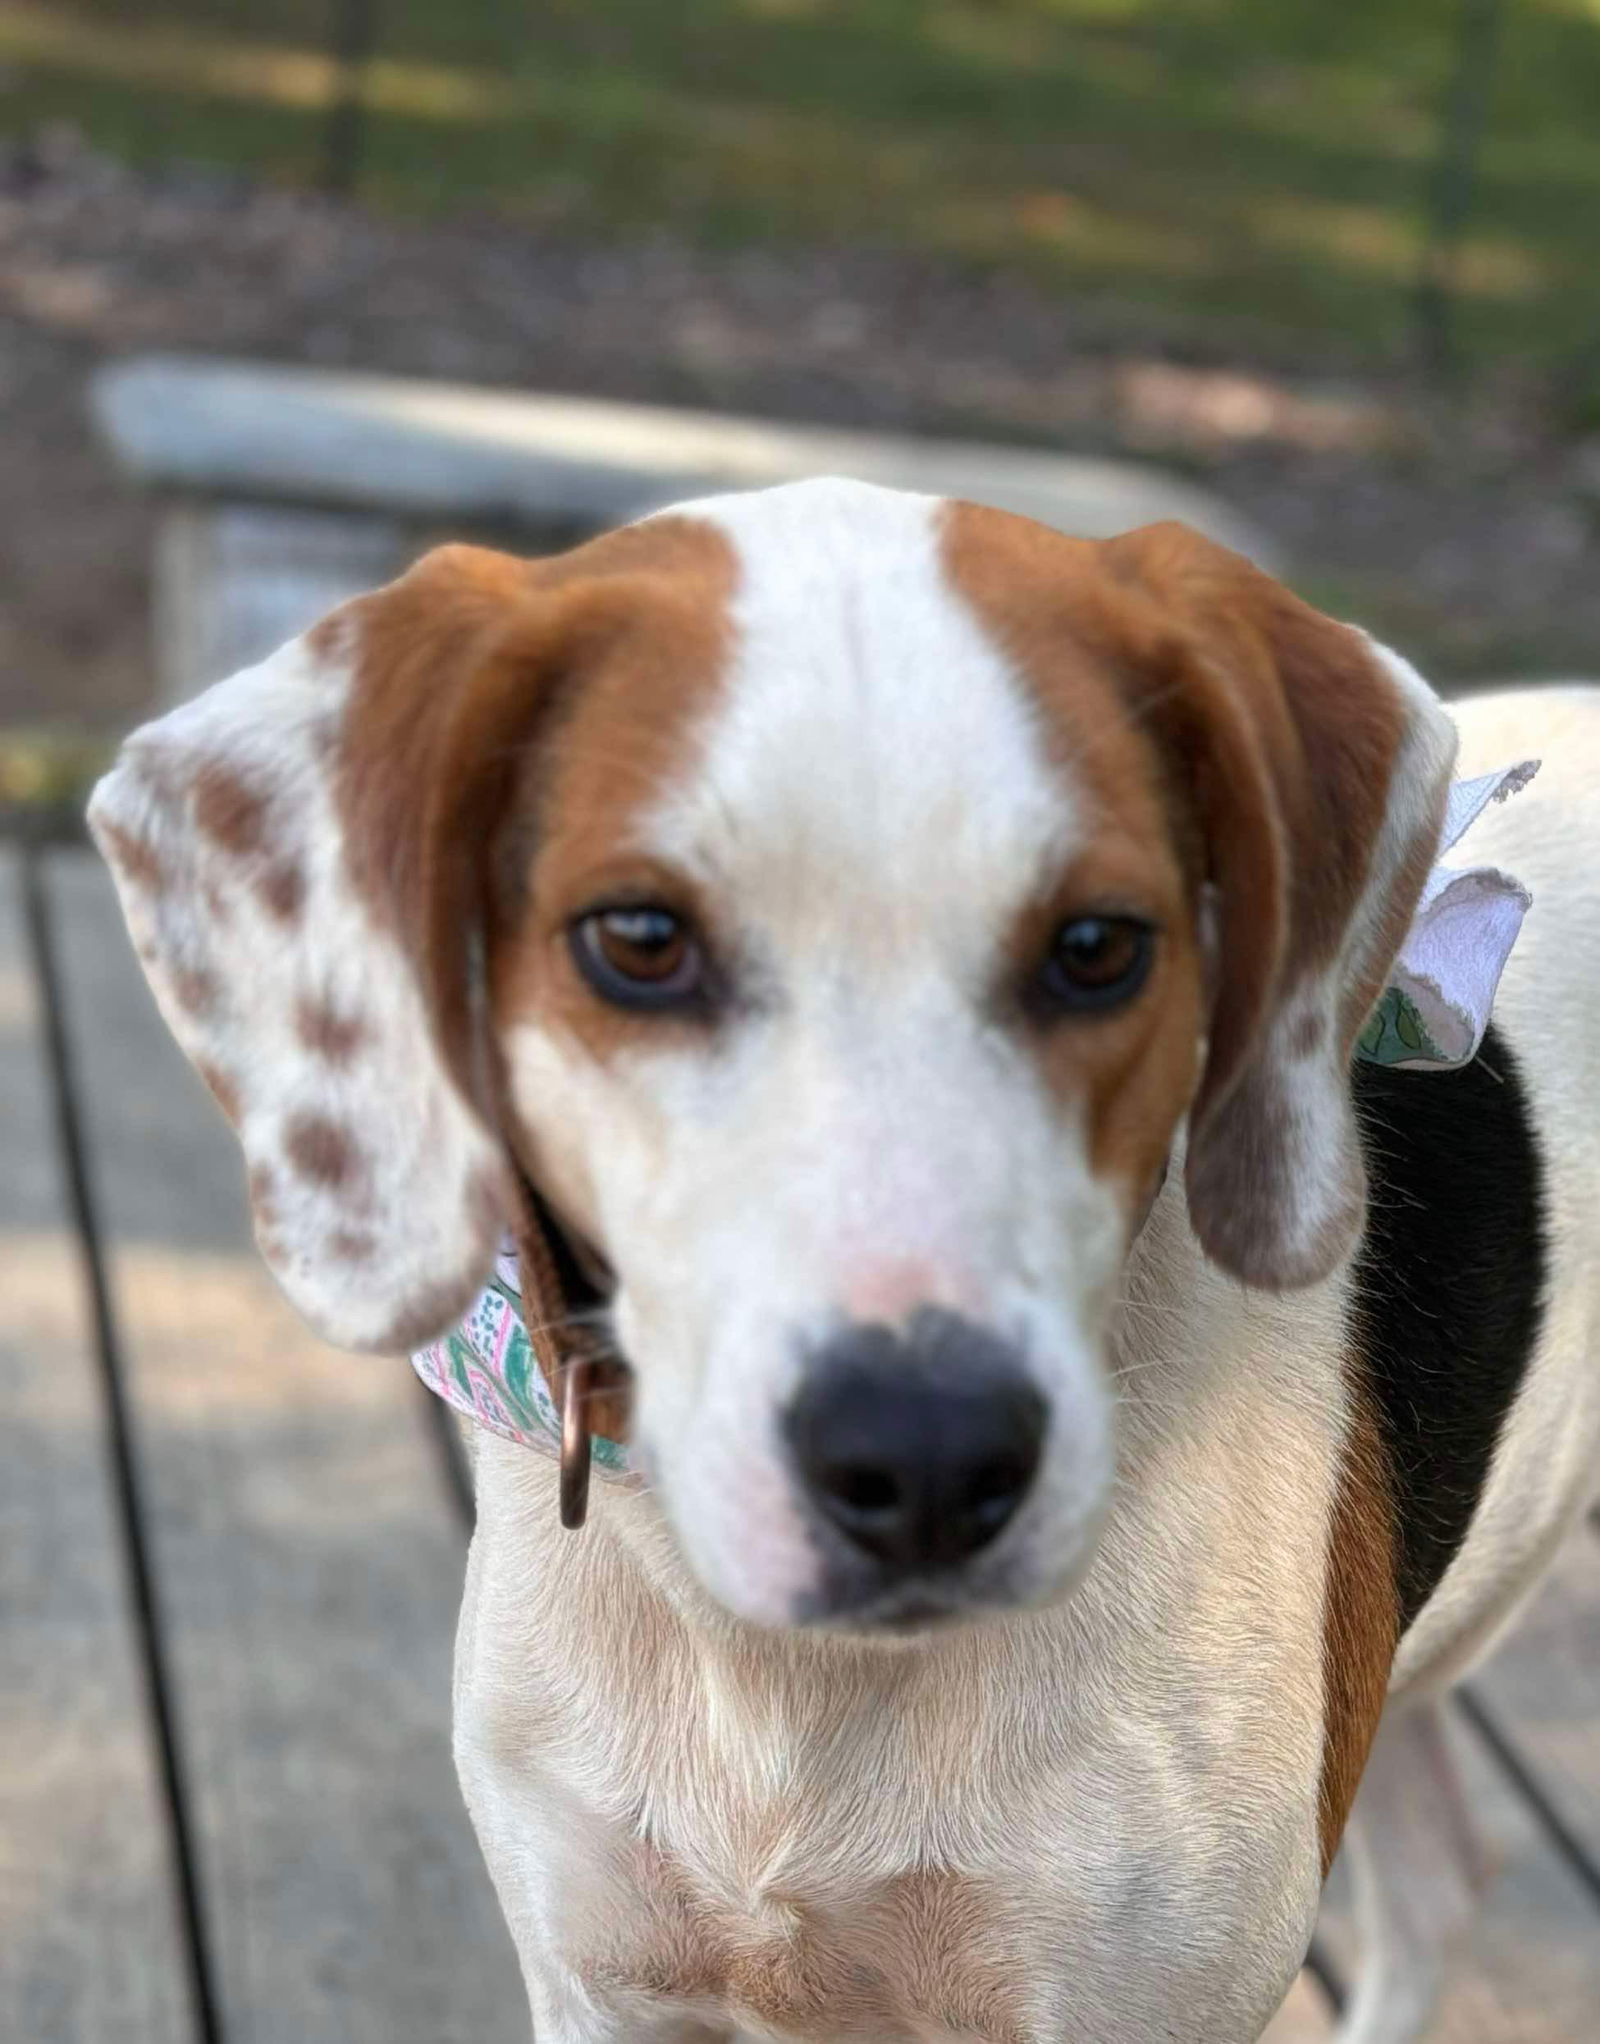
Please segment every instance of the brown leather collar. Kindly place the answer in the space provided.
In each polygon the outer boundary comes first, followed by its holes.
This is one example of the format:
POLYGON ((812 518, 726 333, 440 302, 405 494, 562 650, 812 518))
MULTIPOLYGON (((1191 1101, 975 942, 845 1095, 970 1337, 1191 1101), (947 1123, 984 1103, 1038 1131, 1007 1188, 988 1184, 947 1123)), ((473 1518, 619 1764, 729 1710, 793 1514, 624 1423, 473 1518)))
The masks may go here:
POLYGON ((524 1322, 531 1346, 562 1419, 560 1458, 561 1522, 569 1530, 582 1526, 587 1512, 592 1434, 621 1442, 627 1438, 630 1412, 630 1375, 625 1365, 603 1349, 594 1320, 605 1305, 610 1285, 603 1261, 575 1244, 535 1188, 523 1179, 524 1221, 517 1234, 524 1322))

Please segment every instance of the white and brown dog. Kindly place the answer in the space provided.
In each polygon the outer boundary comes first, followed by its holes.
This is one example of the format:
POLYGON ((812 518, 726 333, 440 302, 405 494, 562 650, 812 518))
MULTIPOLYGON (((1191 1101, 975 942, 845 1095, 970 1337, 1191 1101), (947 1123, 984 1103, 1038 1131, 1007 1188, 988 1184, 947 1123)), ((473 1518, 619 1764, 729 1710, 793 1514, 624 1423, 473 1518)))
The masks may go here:
POLYGON ((830 481, 690 504, 541 563, 452 548, 132 739, 91 812, 165 1014, 240 1132, 264 1255, 308 1321, 338 1345, 404 1351, 461 1317, 530 1196, 559 1220, 555 1261, 605 1273, 607 1333, 629 1369, 633 1486, 603 1487, 581 1536, 558 1530, 555 1464, 483 1432, 455 1702, 461 1779, 522 1959, 541 2044, 700 2044, 742 2036, 836 2044, 1243 2044, 1261 2032, 1300 1963, 1350 1807, 1370 1958, 1347 2033, 1364 2044, 1416 2038, 1473 1888, 1441 1746, 1440 1697, 1515 1612, 1599 1473, 1600 1204, 1600 691, 1544 690, 1445 709, 1405 663, 1180 527, 1082 543, 994 511, 830 481), (1351 1069, 1351 1045, 1381 990, 1434 855, 1459 736, 1467 770, 1542 752, 1543 778, 1473 827, 1471 846, 1526 878, 1537 898, 1480 1060, 1448 1077, 1351 1069))

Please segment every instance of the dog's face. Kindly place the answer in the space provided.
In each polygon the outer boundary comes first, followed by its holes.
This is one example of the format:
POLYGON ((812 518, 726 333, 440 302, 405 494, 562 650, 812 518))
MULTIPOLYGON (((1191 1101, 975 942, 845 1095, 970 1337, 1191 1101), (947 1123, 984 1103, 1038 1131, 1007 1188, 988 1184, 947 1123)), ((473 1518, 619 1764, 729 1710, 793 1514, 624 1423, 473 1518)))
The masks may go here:
POLYGON ((1447 724, 1410 673, 1222 551, 1171 527, 1091 546, 999 514, 844 484, 811 484, 688 508, 543 565, 453 549, 331 620, 300 647, 141 735, 97 801, 96 822, 174 1026, 235 1116, 252 1162, 262 1246, 298 1303, 335 1340, 402 1347, 441 1331, 481 1283, 506 1208, 509 1159, 615 1275, 614 1335, 633 1372, 633 1448, 694 1575, 741 1616, 893 1628, 1056 1596, 1086 1565, 1117 1468, 1110 1349, 1122 1266, 1186 1120, 1190 1211, 1207 1250, 1248 1281, 1292 1285, 1322 1276, 1351 1240, 1362 1197, 1344 1077, 1350 1044, 1401 936, 1432 850, 1451 746, 1447 724))
POLYGON ((722 581, 717 654, 689 644, 680 668, 626 660, 576 698, 530 789, 524 908, 496 961, 495 1009, 518 1115, 553 1200, 616 1271, 616 1334, 635 1371, 635 1444, 694 1568, 727 1604, 772 1623, 815 1614, 885 1620, 1049 1595, 1083 1563, 1114 1467, 1103 1335, 1120 1262, 1194 1086, 1203 1019, 1195 892, 1163 795, 1158 750, 1123 713, 1101 662, 1070 645, 1036 678, 1015 668, 954 571, 928 505, 800 493, 733 505, 705 525, 706 575, 722 581))

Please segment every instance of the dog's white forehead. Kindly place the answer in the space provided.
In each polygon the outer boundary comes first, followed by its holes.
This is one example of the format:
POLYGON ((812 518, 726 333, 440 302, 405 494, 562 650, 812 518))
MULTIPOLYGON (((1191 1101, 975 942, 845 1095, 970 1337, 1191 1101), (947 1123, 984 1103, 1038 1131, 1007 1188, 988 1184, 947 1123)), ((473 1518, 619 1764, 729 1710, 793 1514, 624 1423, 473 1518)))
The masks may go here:
POLYGON ((996 942, 1013 910, 1085 834, 1085 805, 1062 766, 1049 758, 1041 715, 1023 683, 948 576, 942 552, 943 500, 844 481, 822 480, 680 507, 722 530, 739 562, 728 673, 684 775, 657 802, 642 832, 652 848, 713 887, 736 886, 742 911, 770 926, 843 929, 888 946, 935 921, 953 944, 996 942))

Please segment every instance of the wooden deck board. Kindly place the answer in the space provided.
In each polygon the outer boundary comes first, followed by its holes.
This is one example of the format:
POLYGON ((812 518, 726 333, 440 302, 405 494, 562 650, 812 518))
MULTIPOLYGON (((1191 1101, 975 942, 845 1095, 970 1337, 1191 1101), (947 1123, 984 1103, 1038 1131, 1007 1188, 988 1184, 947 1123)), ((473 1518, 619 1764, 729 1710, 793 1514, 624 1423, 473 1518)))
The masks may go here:
MULTIPOLYGON (((1426 2044, 1593 2044, 1600 2031, 1600 1913, 1541 1831, 1528 1809, 1463 1721, 1455 1723, 1455 1742, 1476 1822, 1492 1849, 1499 1871, 1465 1949, 1455 1954, 1441 2010, 1426 2044)), ((1347 1877, 1343 1865, 1335 1865, 1318 1935, 1346 1982, 1354 1981, 1360 1966, 1350 1920, 1347 1877)))
POLYGON ((448 1751, 449 1657, 464 1552, 409 1372, 399 1362, 334 1355, 303 1331, 249 1248, 233 1140, 165 1034, 140 979, 101 870, 84 857, 62 856, 52 869, 72 1032, 143 1452, 225 2035, 254 2044, 525 2044, 529 2026, 514 1959, 460 1802, 448 1751))
POLYGON ((1260 2041, 1260 2044, 1328 2044, 1334 2033, 1333 2021, 1325 2001, 1316 1986, 1306 1975, 1302 1974, 1260 2041))
MULTIPOLYGON (((1566 1544, 1508 1640, 1470 1685, 1503 1725, 1514 1726, 1518 1747, 1592 1863, 1600 1869, 1600 1541, 1587 1526, 1566 1544)), ((1595 2035, 1600 2038, 1600 2012, 1596 2012, 1595 2035)))
POLYGON ((102 1407, 75 1241, 66 1224, 34 983, 23 947, 16 855, 0 847, 0 1348, 0 1767, 0 2036, 19 2044, 191 2044, 192 2032, 169 1849, 110 1480, 102 1407))

